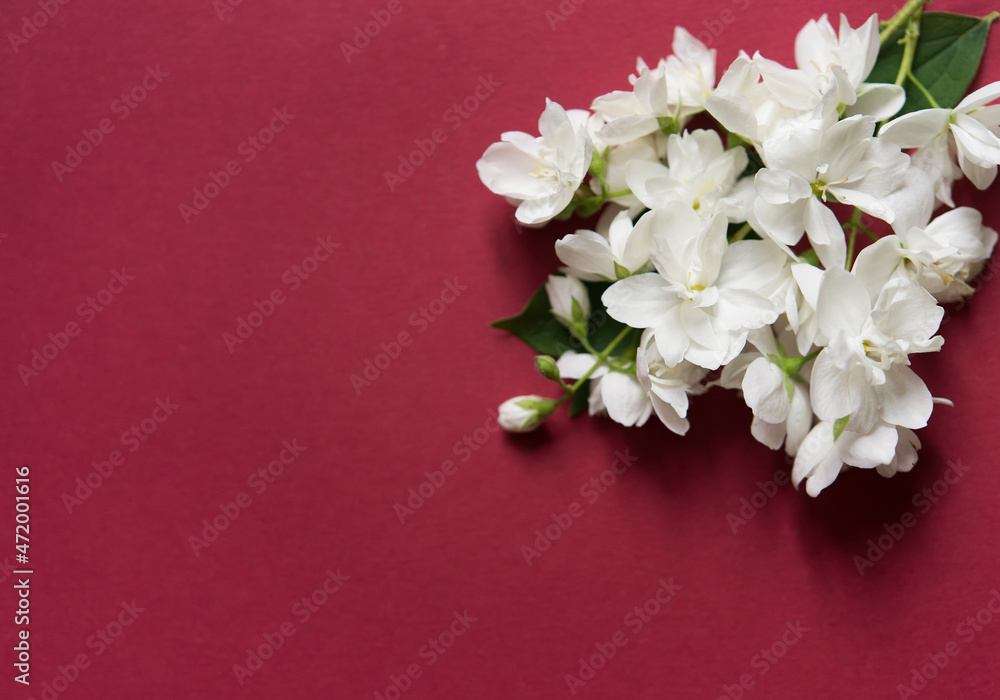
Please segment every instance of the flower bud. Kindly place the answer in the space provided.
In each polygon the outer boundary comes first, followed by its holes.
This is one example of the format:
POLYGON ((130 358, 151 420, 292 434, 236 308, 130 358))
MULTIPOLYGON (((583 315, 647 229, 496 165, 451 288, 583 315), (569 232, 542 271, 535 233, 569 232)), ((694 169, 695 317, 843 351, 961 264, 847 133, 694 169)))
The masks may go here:
POLYGON ((557 404, 554 400, 535 395, 516 396, 499 405, 499 413, 498 422, 503 429, 509 432, 530 432, 539 426, 554 410, 557 404))
POLYGON ((553 357, 546 355, 537 355, 535 359, 536 368, 541 375, 547 379, 554 381, 558 381, 561 376, 556 361, 553 357))
POLYGON ((551 275, 546 283, 546 289, 553 315, 577 337, 585 338, 587 334, 587 325, 591 312, 590 300, 586 287, 578 278, 570 275, 563 276, 551 275))

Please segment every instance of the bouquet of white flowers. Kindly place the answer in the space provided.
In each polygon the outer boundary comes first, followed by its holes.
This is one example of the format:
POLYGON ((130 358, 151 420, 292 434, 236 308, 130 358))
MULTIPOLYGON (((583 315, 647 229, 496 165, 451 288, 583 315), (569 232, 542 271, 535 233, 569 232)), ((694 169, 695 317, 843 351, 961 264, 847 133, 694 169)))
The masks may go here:
POLYGON ((952 184, 966 177, 980 191, 994 183, 1000 156, 1000 81, 965 95, 977 71, 995 13, 983 18, 922 11, 926 0, 911 0, 887 23, 873 16, 855 30, 843 15, 837 32, 825 15, 802 28, 795 40, 795 68, 742 52, 716 82, 715 53, 682 28, 675 30, 672 53, 652 68, 640 58, 629 89, 597 97, 589 110, 567 110, 549 99, 538 123, 540 136, 508 131, 476 163, 483 184, 515 205, 517 222, 535 228, 553 219, 596 216, 596 224, 558 239, 554 250, 564 266, 537 291, 520 315, 495 323, 538 350, 536 368, 563 391, 559 397, 517 396, 500 405, 500 423, 509 431, 532 431, 563 402, 574 412, 604 413, 624 426, 643 425, 654 413, 673 433, 686 434, 689 398, 715 386, 740 390, 753 415, 751 432, 758 441, 795 457, 792 480, 814 497, 848 467, 873 468, 885 477, 914 467, 920 442, 913 431, 925 426, 938 400, 910 367, 909 354, 940 351, 942 306, 972 294, 971 284, 991 254, 998 237, 974 208, 954 206, 952 184))

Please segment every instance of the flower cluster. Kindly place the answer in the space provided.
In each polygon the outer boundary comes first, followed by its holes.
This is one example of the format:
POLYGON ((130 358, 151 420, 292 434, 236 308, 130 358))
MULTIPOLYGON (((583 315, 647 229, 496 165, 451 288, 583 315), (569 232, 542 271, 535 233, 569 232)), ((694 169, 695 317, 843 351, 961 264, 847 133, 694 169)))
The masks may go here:
POLYGON ((885 477, 914 467, 920 443, 914 431, 926 425, 937 400, 910 365, 910 355, 941 350, 942 305, 966 297, 998 238, 976 209, 954 206, 952 185, 965 177, 980 191, 992 185, 1000 160, 1000 81, 962 98, 979 66, 929 79, 933 64, 921 65, 920 26, 966 20, 943 50, 970 52, 968 25, 985 34, 995 15, 982 19, 922 12, 924 0, 913 0, 885 24, 874 15, 855 29, 843 15, 836 30, 825 15, 802 28, 795 40, 795 67, 744 52, 716 79, 716 54, 682 28, 676 28, 671 54, 652 67, 639 58, 629 89, 595 98, 589 110, 567 110, 549 99, 538 123, 540 137, 508 131, 476 163, 483 184, 515 205, 517 221, 536 228, 554 219, 597 217, 593 227, 565 235, 554 243, 562 274, 552 275, 521 316, 497 323, 538 349, 537 370, 562 387, 562 397, 518 396, 500 405, 500 424, 509 431, 532 431, 563 402, 628 426, 644 424, 654 415, 675 434, 687 433, 689 398, 716 386, 740 391, 753 415, 751 433, 761 443, 794 456, 793 481, 814 497, 848 467, 874 469, 885 477))

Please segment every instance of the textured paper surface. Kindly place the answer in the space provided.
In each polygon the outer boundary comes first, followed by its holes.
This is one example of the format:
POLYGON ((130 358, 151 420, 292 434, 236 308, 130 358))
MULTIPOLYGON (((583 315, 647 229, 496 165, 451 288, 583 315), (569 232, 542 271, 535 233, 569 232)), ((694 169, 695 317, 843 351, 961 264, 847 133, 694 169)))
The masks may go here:
MULTIPOLYGON (((889 6, 716 0, 694 3, 526 2, 283 3, 248 0, 226 12, 210 1, 100 2, 64 4, 26 43, 2 47, 0 138, 5 147, 0 223, 0 378, 3 461, 0 477, 0 562, 14 563, 14 467, 31 466, 31 687, 13 682, 15 577, 2 570, 2 698, 40 698, 54 682, 60 698, 573 698, 565 676, 610 643, 617 651, 574 695, 595 698, 895 698, 933 658, 944 661, 919 698, 996 697, 1000 624, 982 624, 1000 582, 995 533, 1000 525, 996 355, 1000 284, 994 279, 944 326, 944 351, 914 362, 934 393, 956 403, 935 411, 915 472, 888 481, 872 473, 846 473, 818 499, 765 483, 788 464, 749 435, 750 413, 736 394, 714 391, 692 402, 690 434, 682 440, 657 424, 633 431, 600 419, 556 417, 542 433, 513 438, 490 431, 492 409, 511 395, 549 390, 533 370, 531 351, 487 324, 515 312, 557 264, 551 242, 573 226, 521 231, 508 205, 481 187, 474 162, 503 130, 535 131, 545 97, 581 109, 599 94, 625 88, 637 54, 652 62, 668 52, 673 26, 680 23, 719 49, 720 72, 742 49, 790 62, 795 31, 811 17, 845 10, 854 24, 889 6), (570 509, 581 515, 529 566, 521 549, 570 509), (861 576, 856 560, 906 516, 915 523, 861 576), (71 323, 79 330, 26 384, 19 372, 71 323), (57 167, 102 122, 113 127, 69 173, 57 167), (342 49, 369 21, 392 17, 360 51, 342 49), (216 518, 227 526, 206 546, 191 545, 216 518), (144 82, 152 88, 131 108, 121 97, 144 82), (118 451, 121 463, 105 479, 96 470, 118 451), (920 493, 947 483, 937 503, 920 493), (261 666, 247 656, 264 646, 261 666)), ((41 9, 37 2, 10 0, 0 12, 4 37, 41 9)), ((994 7, 969 0, 941 0, 933 9, 985 15, 994 7)), ((1000 79, 995 36, 976 85, 1000 79)), ((1000 226, 1000 209, 991 194, 978 199, 991 226, 1000 226)))

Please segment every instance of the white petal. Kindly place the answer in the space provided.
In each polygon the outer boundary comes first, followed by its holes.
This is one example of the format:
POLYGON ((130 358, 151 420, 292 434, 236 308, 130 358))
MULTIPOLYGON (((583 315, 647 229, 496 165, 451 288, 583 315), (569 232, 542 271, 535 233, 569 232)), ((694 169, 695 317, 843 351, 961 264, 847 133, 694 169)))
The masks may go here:
POLYGON ((792 401, 786 425, 787 434, 785 447, 787 454, 794 457, 797 453, 799 448, 812 426, 813 415, 810 403, 808 391, 799 383, 795 383, 792 401))
POLYGON ((966 96, 955 108, 955 112, 968 112, 976 108, 981 107, 1000 98, 1000 81, 992 83, 980 88, 966 96))
POLYGON ((949 118, 949 111, 945 109, 927 109, 906 114, 884 125, 879 131, 879 137, 896 144, 903 148, 919 148, 924 146, 936 136, 948 128, 949 118))
POLYGON ((876 468, 879 474, 889 478, 898 472, 909 472, 918 460, 918 451, 921 445, 920 440, 913 431, 905 428, 898 428, 899 435, 894 458, 888 464, 880 465, 876 468))
POLYGON ((652 413, 652 405, 645 391, 635 378, 620 372, 611 372, 602 379, 601 387, 602 399, 610 418, 625 426, 642 425, 652 413))
POLYGON ((882 405, 881 412, 883 420, 893 424, 913 429, 925 427, 933 409, 933 400, 931 394, 922 379, 906 365, 894 365, 890 371, 886 373, 886 382, 881 388, 882 405))
POLYGON ((679 415, 672 405, 663 401, 654 395, 651 399, 654 411, 663 424, 674 433, 680 435, 685 435, 689 429, 689 421, 679 415))
POLYGON ((831 423, 851 413, 855 408, 852 401, 850 391, 850 376, 853 368, 842 369, 835 358, 828 349, 823 349, 815 360, 811 378, 810 395, 812 408, 818 417, 831 423))
POLYGON ((793 246, 800 241, 805 230, 805 212, 809 199, 802 199, 790 204, 771 204, 759 197, 754 200, 752 213, 756 224, 754 228, 765 235, 786 246, 793 246))
POLYGON ((905 256, 899 236, 891 235, 884 237, 867 247, 859 253, 854 265, 853 272, 864 284, 868 292, 870 299, 874 302, 885 285, 893 275, 899 265, 903 263, 905 256))
POLYGON ((738 92, 719 88, 705 102, 705 109, 721 124, 730 131, 752 140, 757 138, 758 132, 757 120, 750 101, 746 96, 738 92))
POLYGON ((788 417, 790 402, 785 385, 785 376, 782 370, 767 358, 761 356, 748 367, 742 383, 745 401, 757 417, 766 422, 774 424, 783 423, 788 417))
MULTIPOLYGON (((570 350, 562 354, 557 361, 557 367, 562 378, 567 379, 578 379, 591 370, 596 362, 596 358, 592 355, 584 353, 580 353, 570 350)), ((608 372, 607 366, 603 364, 593 372, 591 376, 596 378, 602 376, 608 372)))
POLYGON ((758 417, 754 416, 751 426, 751 435, 758 441, 773 450, 779 449, 785 441, 786 431, 784 422, 773 424, 762 420, 758 417))
POLYGON ((842 269, 846 262, 846 241, 844 232, 832 211, 813 196, 808 202, 806 208, 805 229, 810 241, 820 260, 827 269, 835 268, 842 269))
POLYGON ((665 288, 665 281, 660 275, 653 273, 644 273, 621 280, 610 286, 602 295, 602 301, 611 317, 634 328, 646 328, 658 326, 668 318, 672 308, 681 302, 676 295, 665 288))
POLYGON ((901 236, 913 227, 923 227, 929 221, 935 205, 934 189, 933 184, 927 174, 918 167, 909 167, 906 174, 903 185, 894 192, 882 198, 883 205, 894 214, 892 225, 894 231, 901 236))
POLYGON ((831 339, 843 331, 849 337, 858 336, 871 311, 871 301, 865 286, 857 276, 839 268, 832 268, 824 272, 818 299, 817 312, 820 328, 826 337, 831 339))
POLYGON ((869 116, 880 122, 890 119, 904 106, 906 97, 905 90, 900 86, 889 84, 866 84, 860 86, 855 104, 847 108, 844 115, 849 116, 857 114, 869 116))
POLYGON ((599 133, 599 137, 609 145, 619 145, 635 140, 659 130, 659 125, 655 115, 645 114, 629 115, 612 121, 605 125, 599 133))
POLYGON ((560 261, 569 268, 569 272, 581 279, 588 280, 602 280, 614 281, 617 277, 611 252, 607 239, 594 231, 580 230, 573 234, 569 234, 555 242, 555 252, 560 261))
POLYGON ((767 202, 771 204, 788 204, 812 196, 812 191, 810 185, 803 177, 789 170, 762 168, 756 173, 754 181, 758 195, 767 202))
POLYGON ((964 151, 966 158, 983 168, 993 167, 1000 163, 1000 139, 981 123, 967 115, 957 114, 953 116, 952 132, 955 137, 959 152, 964 151))
POLYGON ((895 427, 883 422, 878 424, 870 433, 862 434, 845 431, 837 442, 837 447, 841 459, 847 464, 862 468, 874 468, 879 465, 891 461, 895 454, 898 435, 895 427))

